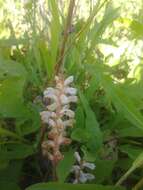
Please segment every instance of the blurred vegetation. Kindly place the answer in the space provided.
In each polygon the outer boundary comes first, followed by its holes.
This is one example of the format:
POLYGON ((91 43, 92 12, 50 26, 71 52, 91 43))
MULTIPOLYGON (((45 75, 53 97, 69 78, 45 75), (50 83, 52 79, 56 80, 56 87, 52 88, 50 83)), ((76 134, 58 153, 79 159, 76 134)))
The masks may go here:
POLYGON ((143 95, 143 59, 142 55, 143 45, 143 2, 140 0, 77 0, 76 3, 72 26, 69 30, 68 39, 64 56, 64 63, 61 68, 66 76, 74 75, 76 86, 78 90, 79 101, 76 110, 76 121, 75 125, 69 134, 72 139, 72 143, 69 148, 62 149, 65 157, 58 169, 58 173, 62 175, 60 183, 47 183, 31 186, 33 184, 52 181, 50 176, 51 166, 49 162, 42 157, 39 148, 41 124, 39 112, 43 109, 42 94, 45 87, 50 86, 53 82, 56 64, 58 63, 59 53, 68 10, 69 1, 63 0, 0 0, 0 189, 5 190, 18 190, 27 188, 27 190, 61 189, 82 190, 92 189, 105 190, 123 189, 142 190, 143 186, 143 95), (68 184, 71 165, 75 162, 70 160, 70 149, 80 151, 86 161, 94 162, 96 166, 94 171, 95 177, 91 184, 77 185, 68 184))

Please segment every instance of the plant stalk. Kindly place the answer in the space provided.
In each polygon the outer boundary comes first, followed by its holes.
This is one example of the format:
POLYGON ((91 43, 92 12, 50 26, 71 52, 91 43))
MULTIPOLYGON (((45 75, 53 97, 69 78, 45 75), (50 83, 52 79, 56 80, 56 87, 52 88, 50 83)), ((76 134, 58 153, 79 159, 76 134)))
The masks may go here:
POLYGON ((123 176, 119 179, 115 185, 116 186, 120 186, 128 177, 132 172, 134 169, 132 166, 123 176))
POLYGON ((134 186, 132 190, 137 190, 141 189, 142 186, 143 188, 143 178, 141 178, 141 180, 134 186))
POLYGON ((58 74, 63 63, 65 50, 66 46, 66 43, 68 39, 70 29, 71 29, 72 20, 75 4, 75 0, 70 0, 69 8, 68 9, 68 13, 66 21, 66 23, 63 35, 63 39, 60 52, 59 54, 59 58, 57 62, 55 70, 56 70, 56 74, 58 74))
MULTIPOLYGON (((59 56, 56 66, 56 74, 58 73, 59 69, 59 68, 61 65, 65 56, 70 50, 75 43, 78 42, 75 40, 79 40, 80 37, 83 32, 85 32, 85 29, 86 31, 88 24, 89 26, 89 22, 87 22, 75 36, 71 43, 71 45, 70 43, 68 47, 65 51, 65 47, 63 52, 62 50, 62 53, 59 54, 59 56)), ((91 24, 91 22, 95 17, 97 14, 102 8, 109 0, 104 0, 104 1, 98 8, 98 6, 94 8, 93 13, 93 15, 92 15, 88 18, 90 22, 91 24)))

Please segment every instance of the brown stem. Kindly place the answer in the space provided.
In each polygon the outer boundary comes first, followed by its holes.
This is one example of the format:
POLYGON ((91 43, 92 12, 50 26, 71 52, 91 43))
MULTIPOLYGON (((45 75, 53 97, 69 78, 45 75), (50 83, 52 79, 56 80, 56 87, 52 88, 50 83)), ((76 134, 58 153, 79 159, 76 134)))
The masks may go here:
POLYGON ((52 164, 53 168, 52 166, 53 176, 53 181, 58 181, 57 168, 57 162, 56 164, 53 160, 52 164))
POLYGON ((69 5, 67 18, 66 23, 65 29, 63 35, 63 39, 60 52, 59 54, 59 58, 57 62, 55 70, 56 70, 56 74, 58 74, 62 64, 63 64, 64 55, 66 44, 69 34, 70 28, 71 28, 73 13, 75 5, 75 0, 70 0, 70 4, 69 5))
POLYGON ((43 141, 44 141, 46 130, 46 126, 43 124, 42 124, 40 132, 40 138, 39 145, 40 147, 43 141))

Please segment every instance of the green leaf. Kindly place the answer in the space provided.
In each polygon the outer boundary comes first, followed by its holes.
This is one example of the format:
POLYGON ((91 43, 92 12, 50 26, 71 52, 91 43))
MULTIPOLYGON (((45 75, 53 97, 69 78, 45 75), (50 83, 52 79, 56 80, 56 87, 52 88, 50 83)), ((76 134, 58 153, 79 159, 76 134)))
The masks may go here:
POLYGON ((75 128, 72 133, 71 136, 72 139, 82 143, 87 143, 90 139, 91 135, 92 134, 85 129, 81 128, 75 128))
POLYGON ((88 102, 84 95, 80 92, 79 95, 80 95, 80 99, 84 109, 86 115, 85 122, 86 122, 85 126, 85 130, 90 137, 88 141, 87 146, 91 151, 96 151, 101 148, 102 144, 102 133, 99 127, 99 125, 96 118, 95 114, 92 110, 89 104, 88 103, 88 102))
POLYGON ((73 130, 72 134, 71 135, 72 139, 82 143, 87 147, 88 151, 90 151, 93 153, 97 152, 101 147, 102 145, 102 133, 100 130, 98 122, 97 122, 95 114, 90 107, 90 106, 85 96, 80 92, 79 93, 82 106, 80 105, 77 110, 76 115, 77 121, 76 126, 73 130))
POLYGON ((57 170, 58 178, 59 182, 64 182, 66 178, 70 172, 75 160, 74 155, 74 150, 69 150, 68 152, 64 153, 64 159, 61 161, 60 162, 57 168, 57 170))
POLYGON ((22 162, 20 161, 15 161, 11 162, 7 168, 3 169, 0 170, 0 188, 4 190, 20 190, 20 187, 18 186, 18 182, 22 166, 22 162))
POLYGON ((127 18, 121 18, 117 20, 125 26, 123 27, 129 28, 133 34, 133 37, 137 39, 139 38, 140 39, 141 38, 142 40, 143 36, 143 24, 136 20, 131 19, 127 18))
POLYGON ((21 190, 19 186, 17 186, 19 185, 15 183, 11 181, 12 182, 6 182, 8 181, 2 182, 0 180, 0 185, 1 189, 8 190, 21 190))
POLYGON ((25 113, 25 114, 22 118, 18 118, 16 121, 16 131, 19 135, 23 136, 34 132, 38 130, 40 127, 41 122, 40 117, 40 115, 38 109, 37 110, 36 106, 30 105, 26 107, 28 108, 27 113, 25 113))
POLYGON ((12 61, 0 61, 0 115, 3 117, 19 117, 23 114, 25 113, 25 109, 23 95, 23 90, 26 78, 26 72, 23 66, 19 64, 12 61))
POLYGON ((42 184, 37 184, 27 188, 26 190, 124 190, 124 188, 111 186, 107 186, 92 184, 86 184, 82 185, 78 184, 78 185, 69 184, 53 183, 40 183, 42 184))
POLYGON ((129 157, 134 160, 139 156, 142 151, 142 148, 140 148, 135 146, 129 145, 121 145, 123 146, 119 146, 119 149, 123 152, 127 154, 128 154, 129 157))
POLYGON ((89 86, 86 90, 86 96, 89 101, 93 96, 98 87, 98 85, 96 77, 93 77, 90 82, 89 85, 89 86))
POLYGON ((26 157, 35 153, 33 146, 24 144, 6 144, 8 145, 1 146, 0 149, 0 159, 5 160, 17 159, 21 159, 26 158, 26 157))
POLYGON ((20 39, 12 38, 13 37, 6 39, 0 39, 0 47, 3 47, 1 48, 6 47, 10 47, 15 45, 16 47, 16 45, 25 44, 27 43, 28 39, 26 39, 18 38, 20 39))
POLYGON ((85 126, 85 117, 83 107, 80 105, 79 105, 76 110, 75 121, 76 119, 76 128, 84 128, 85 126))
POLYGON ((50 57, 50 63, 48 65, 49 75, 52 76, 53 74, 53 70, 56 63, 57 54, 59 46, 59 40, 61 36, 60 18, 59 10, 57 1, 53 0, 49 0, 49 3, 51 11, 52 17, 50 29, 51 29, 51 41, 50 45, 51 45, 50 49, 51 49, 50 55, 49 59, 50 57))
POLYGON ((83 107, 80 105, 77 107, 76 113, 76 117, 75 115, 76 124, 75 127, 74 127, 71 135, 72 139, 77 141, 80 142, 87 142, 90 137, 90 135, 85 129, 85 116, 83 107))
POLYGON ((101 21, 98 23, 95 22, 94 26, 91 31, 89 37, 90 39, 91 37, 91 41, 90 50, 89 48, 88 53, 90 53, 90 51, 94 49, 95 45, 96 44, 100 42, 102 38, 101 38, 108 26, 112 23, 113 23, 113 21, 117 19, 119 15, 119 8, 116 8, 116 9, 113 7, 111 2, 109 2, 106 6, 105 13, 101 21))
POLYGON ((101 160, 98 159, 96 160, 95 161, 96 168, 95 171, 96 180, 95 178, 96 183, 101 183, 106 180, 110 179, 111 174, 112 176, 112 171, 114 167, 116 161, 114 160, 101 160))
POLYGON ((23 140, 24 140, 24 139, 15 133, 1 127, 0 128, 0 137, 5 137, 3 136, 12 137, 16 139, 23 140))
POLYGON ((122 128, 120 124, 120 127, 117 132, 120 137, 143 137, 143 130, 139 129, 141 128, 136 128, 130 124, 131 125, 127 124, 129 125, 124 125, 127 123, 122 123, 124 124, 122 128))
POLYGON ((107 94, 107 95, 113 103, 118 111, 119 112, 123 114, 123 118, 124 117, 129 120, 132 124, 142 130, 143 130, 143 117, 137 108, 135 104, 125 90, 119 86, 114 84, 109 76, 105 75, 97 75, 99 76, 98 81, 99 79, 101 83, 107 94))

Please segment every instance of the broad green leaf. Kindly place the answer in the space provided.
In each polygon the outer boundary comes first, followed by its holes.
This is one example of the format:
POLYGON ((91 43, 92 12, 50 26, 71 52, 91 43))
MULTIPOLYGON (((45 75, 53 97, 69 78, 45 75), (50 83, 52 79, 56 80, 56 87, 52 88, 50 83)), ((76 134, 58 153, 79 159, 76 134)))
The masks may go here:
POLYGON ((21 136, 22 136, 32 133, 36 131, 40 128, 41 123, 39 111, 36 107, 37 106, 32 105, 28 105, 30 106, 27 106, 27 111, 23 117, 22 118, 18 118, 16 121, 16 132, 21 136))
POLYGON ((101 133, 100 128, 94 112, 92 110, 87 100, 84 95, 80 92, 79 95, 80 95, 80 99, 84 109, 86 115, 85 122, 86 122, 85 125, 85 130, 90 137, 87 143, 87 147, 92 151, 97 151, 100 147, 101 149, 102 143, 102 131, 101 133))
POLYGON ((98 87, 97 81, 96 77, 93 77, 90 82, 89 85, 89 86, 86 90, 86 96, 89 101, 93 96, 98 87))
POLYGON ((111 186, 98 185, 94 184, 86 184, 82 185, 78 184, 78 185, 73 184, 69 184, 53 183, 40 183, 42 184, 37 184, 27 188, 26 190, 124 190, 124 188, 111 186))
POLYGON ((25 109, 23 95, 23 90, 26 78, 26 72, 23 66, 17 63, 10 61, 5 61, 1 60, 0 63, 0 115, 3 117, 18 117, 25 113, 25 109))
POLYGON ((0 159, 4 160, 19 159, 26 158, 26 157, 35 153, 33 146, 28 145, 24 144, 20 144, 21 143, 17 144, 10 144, 4 145, 0 147, 0 159))
POLYGON ((96 168, 95 171, 96 180, 95 178, 96 183, 101 183, 106 180, 110 179, 110 177, 112 174, 112 173, 116 160, 101 160, 98 159, 96 160, 95 161, 96 168))
POLYGON ((80 105, 77 109, 76 116, 76 120, 77 122, 73 131, 71 135, 72 139, 82 143, 91 151, 95 153, 100 147, 101 149, 102 143, 102 134, 100 130, 98 122, 97 122, 95 114, 90 107, 90 106, 85 96, 81 93, 80 92, 80 97, 82 106, 80 105))
POLYGON ((76 114, 75 118, 76 122, 75 127, 74 127, 71 135, 72 139, 77 141, 80 142, 84 143, 87 142, 90 137, 90 134, 86 132, 88 131, 85 130, 85 115, 83 107, 80 105, 79 105, 76 110, 76 114))
POLYGON ((79 105, 76 110, 75 121, 76 119, 76 128, 84 128, 85 126, 85 117, 83 107, 80 105, 79 105))
POLYGON ((4 181, 5 182, 1 181, 3 182, 0 181, 0 188, 6 190, 21 190, 17 183, 4 181))
POLYGON ((72 139, 82 143, 86 143, 90 141, 91 135, 90 131, 89 133, 85 128, 75 128, 72 133, 71 135, 72 139))
POLYGON ((127 119, 133 124, 140 129, 143 130, 143 117, 137 108, 135 104, 132 100, 127 94, 127 92, 123 89, 121 88, 117 85, 113 83, 111 78, 109 76, 105 75, 100 76, 98 79, 101 83, 107 94, 107 95, 113 103, 118 111, 123 114, 123 116, 127 119))
POLYGON ((126 93, 125 93, 117 87, 113 86, 110 86, 110 93, 112 94, 110 94, 115 105, 118 110, 122 110, 121 111, 128 120, 136 126, 143 130, 143 117, 135 105, 132 101, 127 95, 126 93))
POLYGON ((0 59, 0 80, 4 80, 12 77, 22 78, 21 79, 25 80, 25 78, 27 75, 27 73, 25 69, 21 64, 10 60, 6 60, 0 59))
POLYGON ((60 162, 57 168, 57 170, 58 178, 59 182, 64 182, 66 178, 70 172, 75 160, 74 155, 74 150, 69 150, 68 152, 64 153, 64 159, 61 161, 60 162))
POLYGON ((20 188, 18 184, 19 177, 21 172, 22 164, 22 162, 20 161, 14 161, 12 162, 11 162, 7 168, 3 169, 0 170, 0 188, 4 190, 20 190, 20 188))

